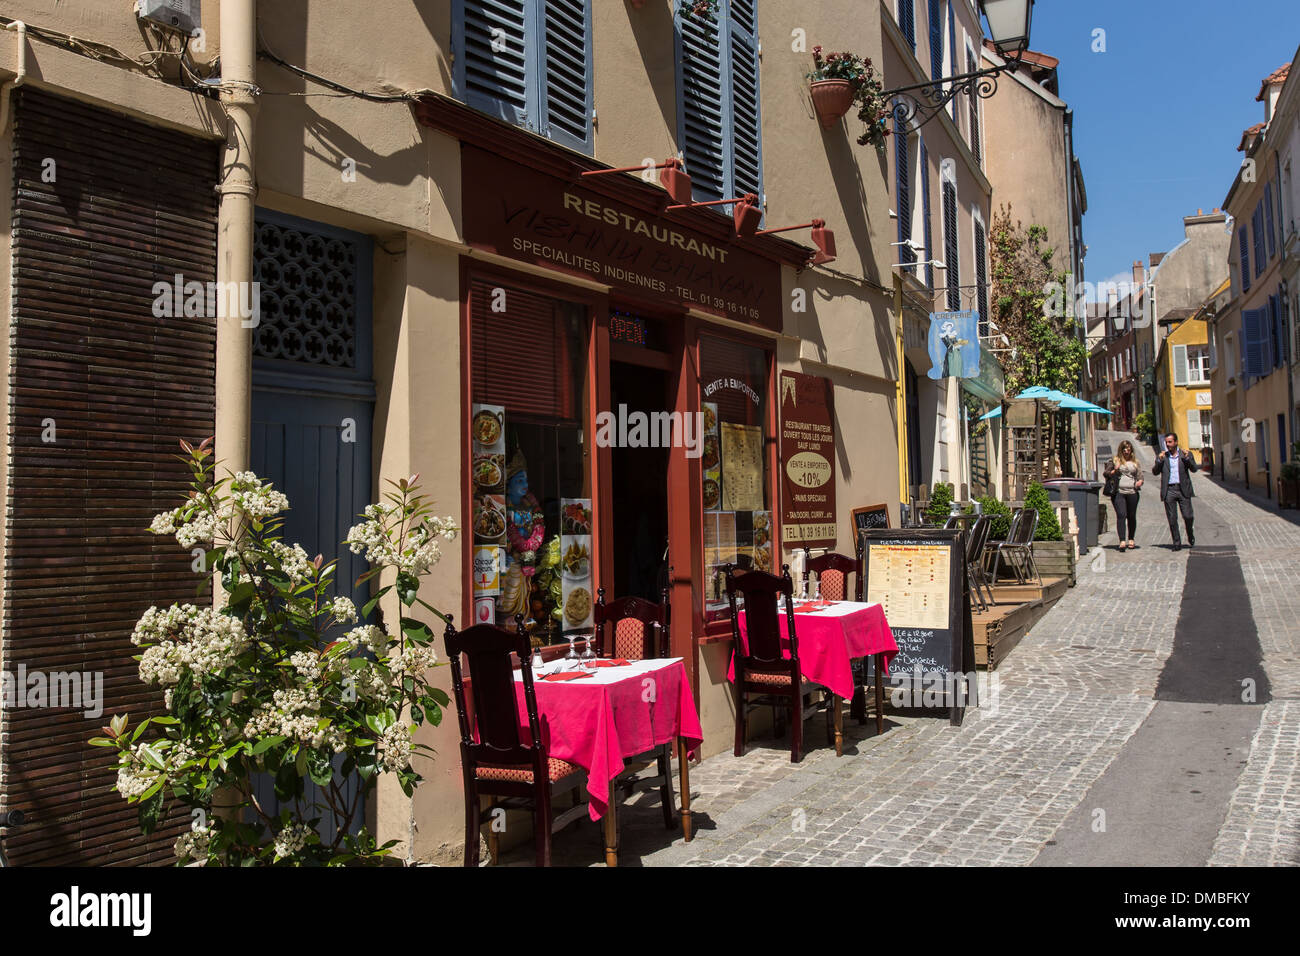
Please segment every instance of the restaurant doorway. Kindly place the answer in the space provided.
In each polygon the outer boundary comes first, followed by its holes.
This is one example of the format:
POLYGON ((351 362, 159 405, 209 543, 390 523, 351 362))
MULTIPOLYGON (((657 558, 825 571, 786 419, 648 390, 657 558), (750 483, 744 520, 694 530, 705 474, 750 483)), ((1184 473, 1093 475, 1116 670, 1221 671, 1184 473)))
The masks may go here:
POLYGON ((611 412, 614 417, 610 453, 612 492, 614 587, 608 598, 638 596, 658 604, 667 581, 668 511, 668 465, 670 452, 654 424, 656 415, 672 409, 669 375, 662 369, 616 361, 610 363, 611 412))

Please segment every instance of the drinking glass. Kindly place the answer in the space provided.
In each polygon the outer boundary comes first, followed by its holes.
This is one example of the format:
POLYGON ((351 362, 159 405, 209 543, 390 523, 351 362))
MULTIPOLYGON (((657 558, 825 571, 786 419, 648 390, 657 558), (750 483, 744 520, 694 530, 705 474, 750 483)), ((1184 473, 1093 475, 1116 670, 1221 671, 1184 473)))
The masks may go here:
POLYGON ((593 635, 589 634, 586 638, 586 648, 581 657, 582 664, 586 666, 597 658, 592 646, 593 642, 593 635))
POLYGON ((575 649, 574 643, 575 639, 575 635, 565 635, 568 645, 568 651, 565 656, 565 662, 576 662, 580 660, 579 655, 575 649))

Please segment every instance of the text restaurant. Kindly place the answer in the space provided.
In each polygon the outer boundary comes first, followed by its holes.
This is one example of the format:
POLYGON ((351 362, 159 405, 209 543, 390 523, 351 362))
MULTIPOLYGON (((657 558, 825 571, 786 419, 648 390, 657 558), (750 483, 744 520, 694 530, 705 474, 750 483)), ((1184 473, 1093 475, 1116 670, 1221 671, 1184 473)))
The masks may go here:
POLYGON ((671 654, 685 658, 698 694, 697 639, 731 634, 721 566, 731 563, 780 572, 780 548, 775 343, 782 324, 782 267, 800 268, 813 251, 775 235, 739 238, 729 209, 667 208, 690 199, 664 190, 659 175, 608 171, 591 160, 503 127, 452 103, 437 101, 416 110, 423 122, 461 139, 463 237, 471 252, 462 258, 464 456, 468 470, 463 520, 472 531, 463 614, 472 621, 510 626, 522 615, 536 645, 582 644, 591 632, 600 588, 609 600, 631 596, 671 606, 671 654))

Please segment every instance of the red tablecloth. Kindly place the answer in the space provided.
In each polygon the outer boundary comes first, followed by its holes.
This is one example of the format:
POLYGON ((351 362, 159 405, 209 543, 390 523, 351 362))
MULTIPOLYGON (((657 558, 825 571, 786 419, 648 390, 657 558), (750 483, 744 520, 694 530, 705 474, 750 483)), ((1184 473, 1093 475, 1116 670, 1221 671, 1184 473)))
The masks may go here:
MULTIPOLYGON (((542 736, 549 755, 579 765, 588 771, 589 812, 593 820, 601 819, 607 808, 609 784, 624 768, 624 761, 682 736, 693 755, 704 737, 682 659, 635 661, 625 667, 605 667, 583 679, 557 682, 534 680, 542 736)), ((516 675, 516 686, 523 741, 530 740, 521 676, 516 675)))
MULTIPOLYGON (((823 610, 805 613, 796 607, 795 622, 802 676, 827 688, 841 698, 850 699, 854 691, 852 659, 884 653, 885 671, 898 650, 881 605, 855 602, 832 602, 823 610)), ((784 610, 779 615, 783 651, 788 658, 789 652, 784 610)), ((738 614, 742 643, 746 633, 745 612, 738 614)), ((727 678, 734 683, 734 651, 727 678)))

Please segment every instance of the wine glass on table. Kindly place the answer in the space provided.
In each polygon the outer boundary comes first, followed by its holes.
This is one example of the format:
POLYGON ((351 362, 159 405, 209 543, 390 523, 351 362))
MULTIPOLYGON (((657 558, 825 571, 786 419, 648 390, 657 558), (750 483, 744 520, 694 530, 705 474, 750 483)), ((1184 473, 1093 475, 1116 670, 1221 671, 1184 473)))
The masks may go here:
POLYGON ((580 659, 579 655, 574 647, 575 635, 566 633, 565 638, 568 643, 568 650, 565 656, 565 664, 572 669, 577 669, 580 659))
POLYGON ((586 647, 581 656, 581 665, 584 669, 595 670, 590 663, 597 659, 597 656, 593 650, 593 634, 586 635, 586 647))

